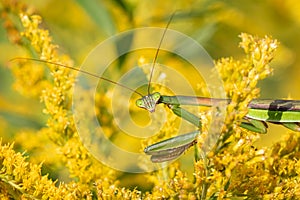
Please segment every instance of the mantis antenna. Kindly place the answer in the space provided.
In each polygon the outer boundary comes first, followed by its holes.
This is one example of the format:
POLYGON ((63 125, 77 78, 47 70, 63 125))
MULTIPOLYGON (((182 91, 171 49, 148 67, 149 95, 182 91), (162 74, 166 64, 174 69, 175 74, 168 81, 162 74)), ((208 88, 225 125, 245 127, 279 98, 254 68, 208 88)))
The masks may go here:
POLYGON ((19 57, 17 57, 10 60, 10 62, 11 62, 15 60, 29 60, 44 63, 51 64, 59 66, 70 69, 86 74, 102 80, 104 80, 113 84, 117 85, 133 92, 141 96, 141 97, 144 96, 140 93, 128 87, 117 82, 111 80, 107 78, 99 76, 95 74, 91 73, 87 71, 82 70, 75 67, 68 66, 63 64, 53 62, 39 59, 31 58, 19 57))
POLYGON ((159 52, 161 45, 165 36, 167 30, 176 12, 173 12, 173 13, 170 18, 166 26, 161 39, 160 41, 157 49, 155 55, 152 65, 149 79, 148 88, 148 94, 150 94, 151 81, 153 76, 155 65, 159 52))

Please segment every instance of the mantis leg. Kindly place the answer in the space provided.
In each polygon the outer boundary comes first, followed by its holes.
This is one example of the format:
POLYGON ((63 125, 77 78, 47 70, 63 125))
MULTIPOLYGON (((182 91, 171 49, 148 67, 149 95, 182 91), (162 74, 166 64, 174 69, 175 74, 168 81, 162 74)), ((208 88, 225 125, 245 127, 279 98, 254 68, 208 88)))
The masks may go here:
POLYGON ((152 145, 151 145, 144 149, 144 152, 149 155, 151 155, 151 161, 154 162, 163 162, 167 161, 172 160, 180 156, 183 152, 196 143, 196 138, 199 133, 199 131, 195 131, 193 132, 192 132, 181 135, 161 141, 152 145))
MULTIPOLYGON (((201 128, 201 123, 199 117, 182 108, 178 106, 173 105, 169 105, 169 107, 173 112, 173 113, 182 118, 188 121, 194 125, 200 128, 201 128)), ((245 118, 246 121, 241 123, 241 127, 242 127, 251 131, 261 133, 266 133, 267 131, 267 126, 266 122, 253 119, 249 118, 245 118)), ((296 128, 300 128, 300 126, 298 125, 293 125, 294 123, 292 124, 288 124, 291 129, 294 130, 292 126, 293 126, 296 128)))
POLYGON ((261 133, 266 133, 267 131, 267 127, 268 127, 266 123, 266 122, 253 119, 248 118, 244 119, 247 121, 243 122, 242 122, 240 126, 251 131, 261 133))
POLYGON ((290 123, 286 122, 284 123, 280 123, 287 128, 288 128, 294 131, 300 132, 300 123, 298 122, 292 122, 290 123))
POLYGON ((201 128, 201 125, 200 118, 186 110, 178 106, 174 105, 168 105, 169 107, 173 112, 173 113, 182 118, 186 120, 199 128, 201 128))
MULTIPOLYGON (((144 152, 149 155, 151 155, 151 161, 155 163, 158 162, 163 162, 167 161, 172 160, 178 157, 190 147, 194 145, 196 142, 196 136, 199 134, 199 130, 193 132, 177 136, 151 145, 144 149, 144 152)), ((201 128, 201 125, 200 118, 186 110, 176 105, 168 105, 169 107, 173 112, 173 113, 189 122, 198 127, 201 128)))

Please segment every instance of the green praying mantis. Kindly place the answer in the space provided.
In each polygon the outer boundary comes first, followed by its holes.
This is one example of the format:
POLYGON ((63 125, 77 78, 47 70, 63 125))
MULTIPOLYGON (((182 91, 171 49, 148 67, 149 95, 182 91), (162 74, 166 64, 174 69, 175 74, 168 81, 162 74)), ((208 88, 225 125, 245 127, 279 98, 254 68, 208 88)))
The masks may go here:
MULTIPOLYGON (((183 105, 203 106, 210 107, 217 105, 219 103, 224 103, 229 104, 231 100, 229 99, 220 99, 204 97, 190 96, 169 96, 163 95, 158 92, 151 92, 151 82, 153 73, 161 45, 167 30, 174 14, 170 18, 161 38, 152 63, 148 85, 148 94, 144 95, 126 86, 114 81, 80 69, 49 61, 32 58, 16 58, 12 60, 23 59, 52 64, 74 70, 103 80, 122 87, 135 93, 142 97, 136 101, 136 105, 140 108, 147 109, 150 113, 155 112, 155 109, 158 104, 165 104, 176 115, 196 126, 200 129, 202 124, 199 117, 181 107, 183 105)), ((300 100, 276 100, 258 99, 250 102, 248 106, 249 111, 241 123, 241 127, 254 132, 263 133, 267 133, 267 123, 273 123, 282 125, 294 131, 300 131, 300 100)), ((197 137, 201 132, 198 130, 167 139, 151 145, 145 148, 144 152, 151 157, 151 162, 163 162, 175 159, 185 152, 190 147, 197 143, 197 137)))
MULTIPOLYGON (((300 131, 300 100, 268 100, 258 99, 252 101, 248 106, 249 110, 247 114, 244 118, 245 121, 241 122, 241 127, 259 133, 267 133, 267 126, 266 122, 280 124, 294 131, 300 131)), ((137 106, 141 107, 153 112, 153 107, 160 103, 166 104, 173 112, 173 113, 200 128, 201 127, 200 118, 180 107, 182 105, 212 106, 220 102, 230 103, 230 99, 215 99, 202 97, 184 96, 163 96, 156 92, 137 100, 137 106)), ((179 156, 187 149, 197 143, 196 138, 200 131, 195 131, 193 132, 181 135, 156 143, 145 148, 144 152, 149 155, 151 155, 151 160, 154 162, 162 162, 172 160, 179 156)))

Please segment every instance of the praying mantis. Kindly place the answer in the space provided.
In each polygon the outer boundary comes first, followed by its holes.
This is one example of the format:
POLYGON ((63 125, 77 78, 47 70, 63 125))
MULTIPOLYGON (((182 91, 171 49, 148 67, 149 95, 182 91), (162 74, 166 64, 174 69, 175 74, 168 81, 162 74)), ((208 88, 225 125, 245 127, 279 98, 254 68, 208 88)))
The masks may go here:
MULTIPOLYGON (((247 114, 244 118, 245 121, 241 122, 241 127, 259 133, 267 133, 267 126, 266 122, 280 124, 294 131, 300 131, 300 100, 266 100, 258 99, 252 101, 248 106, 249 110, 247 114)), ((229 103, 230 99, 215 99, 202 97, 184 96, 161 96, 157 92, 146 96, 141 99, 137 100, 137 106, 141 107, 153 112, 153 106, 154 106, 160 103, 167 104, 173 113, 195 125, 196 126, 201 127, 200 118, 189 112, 181 108, 180 105, 212 106, 219 102, 225 102, 229 103)), ((145 148, 144 152, 149 155, 151 155, 151 160, 154 162, 162 162, 172 160, 179 156, 187 149, 197 143, 196 138, 200 131, 195 131, 193 132, 181 135, 156 143, 145 148)))
MULTIPOLYGON (((165 35, 165 33, 169 26, 174 14, 170 18, 170 19, 164 31, 154 57, 150 73, 150 76, 148 84, 148 94, 144 95, 126 86, 114 81, 80 69, 49 61, 31 58, 14 58, 17 59, 23 59, 52 64, 74 70, 103 80, 122 87, 135 93, 142 97, 136 101, 136 105, 140 108, 147 109, 150 113, 155 112, 155 109, 158 104, 165 104, 176 115, 196 126, 200 129, 202 125, 199 117, 192 113, 181 107, 183 105, 204 106, 211 107, 219 103, 230 103, 231 99, 221 99, 204 97, 190 96, 169 96, 163 95, 158 92, 151 92, 151 82, 153 73, 161 45, 165 35)), ((294 131, 300 131, 300 100, 272 100, 258 99, 252 101, 248 106, 249 111, 248 112, 241 123, 241 127, 254 132, 263 133, 267 133, 267 122, 282 125, 294 131)), ((190 147, 197 143, 197 136, 202 133, 198 130, 184 134, 164 140, 146 147, 144 151, 146 154, 151 156, 151 162, 163 162, 175 159, 185 152, 190 147)))

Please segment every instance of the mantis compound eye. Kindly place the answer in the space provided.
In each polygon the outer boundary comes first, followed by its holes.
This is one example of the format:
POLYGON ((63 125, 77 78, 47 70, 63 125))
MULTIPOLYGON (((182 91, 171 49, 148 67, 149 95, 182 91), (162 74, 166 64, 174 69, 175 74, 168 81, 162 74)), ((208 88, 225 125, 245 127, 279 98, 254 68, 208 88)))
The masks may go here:
POLYGON ((156 92, 152 94, 152 96, 155 102, 157 103, 161 96, 159 92, 156 92))
POLYGON ((145 108, 145 105, 143 100, 142 99, 138 99, 136 102, 136 106, 140 107, 141 108, 145 108))

